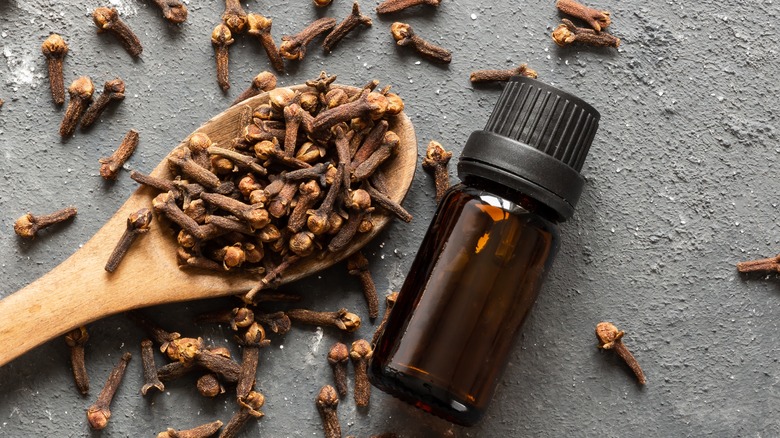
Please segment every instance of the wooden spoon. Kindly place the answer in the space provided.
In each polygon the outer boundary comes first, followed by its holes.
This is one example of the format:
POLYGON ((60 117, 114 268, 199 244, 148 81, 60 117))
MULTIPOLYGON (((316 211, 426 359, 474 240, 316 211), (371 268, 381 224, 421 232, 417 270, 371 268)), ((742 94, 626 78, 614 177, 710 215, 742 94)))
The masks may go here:
MULTIPOLYGON (((127 216, 141 208, 150 207, 156 191, 142 186, 131 196, 96 234, 74 254, 41 278, 0 301, 0 366, 43 343, 78 327, 106 316, 133 309, 160 304, 230 295, 246 292, 258 283, 259 277, 247 274, 207 272, 179 268, 176 259, 176 234, 162 221, 155 220, 150 231, 139 237, 114 273, 105 272, 104 266, 115 244, 126 228, 127 216)), ((390 127, 401 139, 396 157, 381 169, 390 186, 389 195, 395 202, 401 202, 411 185, 417 162, 417 144, 414 129, 408 117, 403 113, 389 119, 390 127)), ((324 269, 344 259, 364 246, 390 222, 391 217, 378 211, 372 215, 373 231, 356 236, 345 250, 320 258, 314 255, 295 264, 282 275, 281 284, 288 283, 324 269)), ((216 143, 226 145, 240 133, 240 129, 251 119, 252 109, 269 100, 265 93, 249 99, 215 116, 196 131, 205 133, 216 143)), ((171 179, 167 160, 163 160, 150 174, 171 179)), ((302 90, 309 88, 302 84, 291 89, 302 90)), ((358 88, 338 86, 353 91, 358 88)))

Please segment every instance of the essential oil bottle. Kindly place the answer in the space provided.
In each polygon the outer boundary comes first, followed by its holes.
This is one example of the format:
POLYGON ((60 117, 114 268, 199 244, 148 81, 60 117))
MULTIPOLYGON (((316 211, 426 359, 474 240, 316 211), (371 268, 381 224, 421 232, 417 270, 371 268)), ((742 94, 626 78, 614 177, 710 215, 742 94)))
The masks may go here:
POLYGON ((484 130, 474 132, 467 141, 458 163, 458 173, 462 183, 451 188, 440 202, 374 352, 369 369, 370 380, 377 387, 424 410, 461 425, 473 425, 483 416, 498 384, 515 341, 552 263, 559 244, 558 225, 572 216, 584 183, 580 171, 596 132, 600 116, 594 108, 577 97, 530 78, 514 77, 507 84, 484 130))

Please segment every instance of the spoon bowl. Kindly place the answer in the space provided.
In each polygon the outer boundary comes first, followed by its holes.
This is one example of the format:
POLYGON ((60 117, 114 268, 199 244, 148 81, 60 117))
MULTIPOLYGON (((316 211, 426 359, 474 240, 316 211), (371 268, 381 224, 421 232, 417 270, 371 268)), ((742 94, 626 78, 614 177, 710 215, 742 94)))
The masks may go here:
MULTIPOLYGON (((177 244, 175 234, 165 221, 154 220, 150 231, 139 237, 114 273, 105 272, 104 266, 116 243, 126 228, 127 216, 143 207, 149 208, 157 191, 141 185, 96 234, 68 259, 34 282, 0 301, 0 366, 43 343, 78 327, 112 314, 154 305, 244 293, 259 283, 260 277, 255 274, 235 272, 215 272, 179 268, 176 256, 177 244)), ((417 161, 417 144, 414 129, 408 117, 403 112, 388 119, 390 127, 401 139, 395 158, 378 170, 388 182, 388 196, 400 204, 412 183, 417 161)), ((288 283, 327 268, 356 252, 384 229, 391 219, 389 215, 378 210, 371 217, 374 227, 370 232, 357 235, 344 250, 319 257, 315 254, 299 261, 283 273, 278 284, 288 283)), ((215 116, 195 131, 207 134, 215 144, 228 144, 251 119, 253 108, 268 101, 268 94, 264 93, 246 100, 215 116)), ((172 175, 167 160, 163 159, 152 172, 153 176, 170 179, 172 175)), ((289 88, 302 91, 309 89, 305 84, 289 88)), ((358 88, 333 85, 355 93, 358 88)))

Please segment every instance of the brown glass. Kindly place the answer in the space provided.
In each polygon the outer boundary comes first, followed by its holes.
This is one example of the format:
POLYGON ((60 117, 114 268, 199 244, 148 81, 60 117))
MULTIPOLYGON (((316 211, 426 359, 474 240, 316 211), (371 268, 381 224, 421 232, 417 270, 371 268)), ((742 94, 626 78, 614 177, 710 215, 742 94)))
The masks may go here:
POLYGON ((369 371, 372 382, 377 387, 422 409, 461 425, 473 425, 482 417, 499 381, 518 333, 537 296, 545 273, 551 264, 558 245, 557 217, 552 210, 523 194, 481 179, 469 178, 463 184, 453 187, 442 200, 414 261, 381 337, 375 349, 369 371))

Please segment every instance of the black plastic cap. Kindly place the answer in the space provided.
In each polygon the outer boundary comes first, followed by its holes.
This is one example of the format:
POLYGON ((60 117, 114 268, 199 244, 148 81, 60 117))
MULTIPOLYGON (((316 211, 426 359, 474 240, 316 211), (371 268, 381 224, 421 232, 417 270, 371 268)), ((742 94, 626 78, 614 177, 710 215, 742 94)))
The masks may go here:
POLYGON ((484 130, 472 133, 463 150, 458 165, 458 172, 461 179, 470 175, 486 178, 527 194, 556 210, 562 220, 567 220, 572 215, 585 181, 579 173, 582 167, 598 127, 600 115, 593 107, 575 96, 533 79, 518 76, 510 79, 498 101, 484 130))

